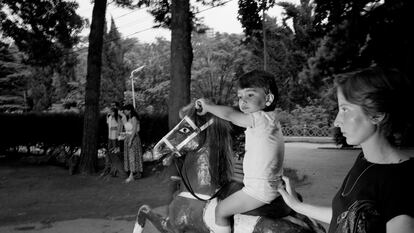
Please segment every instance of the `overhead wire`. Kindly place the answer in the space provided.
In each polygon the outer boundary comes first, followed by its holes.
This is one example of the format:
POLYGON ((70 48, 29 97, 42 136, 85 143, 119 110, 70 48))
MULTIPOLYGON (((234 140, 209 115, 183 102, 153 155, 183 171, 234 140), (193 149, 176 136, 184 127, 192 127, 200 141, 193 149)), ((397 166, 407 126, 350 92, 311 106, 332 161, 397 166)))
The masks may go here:
MULTIPOLYGON (((195 15, 209 10, 217 7, 222 6, 234 0, 229 0, 222 3, 218 4, 214 6, 209 7, 205 9, 198 11, 194 13, 195 15)), ((125 37, 127 38, 133 35, 134 35, 150 30, 157 28, 159 28, 155 26, 150 26, 152 27, 145 28, 141 30, 134 32, 124 36, 125 37)), ((116 38, 108 41, 103 42, 105 43, 109 43, 117 40, 120 38, 116 38)), ((79 51, 84 50, 88 48, 89 47, 85 47, 78 50, 79 51)), ((76 52, 78 51, 74 51, 72 52, 76 52)))
MULTIPOLYGON (((194 13, 196 15, 201 13, 212 9, 218 7, 222 6, 234 0, 229 0, 224 2, 223 2, 219 4, 206 8, 202 10, 200 10, 194 13)), ((144 31, 148 31, 146 30, 157 28, 157 27, 152 26, 154 27, 147 28, 143 30, 136 32, 135 32, 129 35, 135 35, 135 34, 143 32, 144 31)))
MULTIPOLYGON (((229 0, 224 2, 207 8, 196 12, 194 13, 195 15, 203 12, 217 7, 222 6, 234 0, 229 0)), ((134 35, 147 31, 157 28, 160 28, 156 26, 150 26, 152 27, 145 28, 135 32, 129 34, 125 36, 123 36, 127 38, 133 35, 134 35)), ((69 52, 62 54, 64 55, 68 55, 80 52, 89 48, 89 46, 85 46, 87 47, 83 47, 76 50, 73 50, 69 52)), ((114 41, 118 40, 121 38, 116 38, 104 42, 104 44, 113 42, 114 41)), ((9 54, 16 54, 20 52, 18 50, 17 52, 11 53, 9 54)), ((108 5, 114 2, 114 0, 107 4, 108 5)), ((127 15, 126 14, 119 16, 121 17, 125 15, 127 15)), ((138 8, 141 9, 143 8, 138 8)))

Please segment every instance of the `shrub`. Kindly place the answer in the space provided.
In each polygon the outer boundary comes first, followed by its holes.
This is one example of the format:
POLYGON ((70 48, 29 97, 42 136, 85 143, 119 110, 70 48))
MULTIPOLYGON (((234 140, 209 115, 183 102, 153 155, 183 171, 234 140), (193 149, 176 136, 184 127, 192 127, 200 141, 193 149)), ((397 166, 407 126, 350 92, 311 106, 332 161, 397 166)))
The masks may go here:
MULTIPOLYGON (((82 142, 83 124, 83 113, 76 113, 66 112, 64 113, 44 113, 0 114, 0 121, 3 125, 3 131, 0 135, 0 151, 3 151, 20 146, 39 146, 45 148, 55 147, 61 145, 65 145, 73 147, 81 147, 82 142)), ((141 130, 140 134, 143 145, 148 145, 152 144, 168 132, 168 117, 165 115, 140 115, 141 126, 141 130)), ((101 147, 105 147, 107 140, 107 135, 106 114, 101 114, 99 120, 98 142, 101 147)))
POLYGON ((286 110, 277 109, 281 125, 286 127, 301 126, 307 125, 308 126, 313 126, 322 128, 323 127, 332 127, 332 121, 329 114, 327 110, 321 106, 308 106, 304 107, 296 106, 296 108, 289 112, 285 111, 286 110))

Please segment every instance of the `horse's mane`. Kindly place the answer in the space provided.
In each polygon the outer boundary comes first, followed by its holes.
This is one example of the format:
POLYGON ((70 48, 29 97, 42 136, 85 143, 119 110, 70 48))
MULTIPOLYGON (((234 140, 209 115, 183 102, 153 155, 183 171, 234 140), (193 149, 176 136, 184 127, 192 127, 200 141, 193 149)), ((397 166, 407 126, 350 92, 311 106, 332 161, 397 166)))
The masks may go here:
POLYGON ((221 186, 228 182, 232 176, 233 159, 232 140, 230 132, 231 132, 231 125, 229 122, 219 118, 209 113, 202 116, 198 115, 192 106, 188 111, 187 115, 194 120, 197 125, 200 126, 207 122, 209 119, 213 118, 215 122, 199 135, 200 139, 200 147, 208 146, 209 154, 210 173, 212 178, 212 181, 221 186))
POLYGON ((221 186, 228 182, 232 176, 233 160, 232 140, 230 132, 231 130, 231 126, 229 122, 214 116, 215 123, 207 130, 208 143, 210 150, 210 171, 212 175, 217 182, 221 186))

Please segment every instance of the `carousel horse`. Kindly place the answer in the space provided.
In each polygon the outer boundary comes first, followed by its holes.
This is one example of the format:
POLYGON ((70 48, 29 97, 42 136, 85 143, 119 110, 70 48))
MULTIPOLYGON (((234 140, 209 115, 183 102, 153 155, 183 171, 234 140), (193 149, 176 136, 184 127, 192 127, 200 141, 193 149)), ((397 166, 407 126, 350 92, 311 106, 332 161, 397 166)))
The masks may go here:
MULTIPOLYGON (((182 164, 175 163, 179 176, 180 187, 168 208, 168 216, 163 216, 152 211, 150 207, 146 205, 139 206, 133 233, 142 233, 146 220, 150 221, 161 233, 179 233, 183 232, 206 233, 211 233, 208 223, 215 220, 214 211, 217 200, 221 200, 241 188, 242 184, 231 182, 233 157, 230 131, 231 127, 228 122, 209 114, 202 116, 197 115, 193 105, 189 105, 179 112, 182 119, 175 127, 156 144, 153 150, 153 156, 157 159, 163 159, 163 163, 167 164, 178 159, 182 160, 182 164)), ((274 217, 271 213, 276 210, 265 206, 261 209, 267 210, 267 214, 262 211, 251 211, 251 213, 238 214, 234 216, 233 227, 233 233, 259 233, 264 232, 291 233, 316 233, 325 232, 324 228, 311 219, 297 213, 290 209, 288 216, 280 216, 274 217)))

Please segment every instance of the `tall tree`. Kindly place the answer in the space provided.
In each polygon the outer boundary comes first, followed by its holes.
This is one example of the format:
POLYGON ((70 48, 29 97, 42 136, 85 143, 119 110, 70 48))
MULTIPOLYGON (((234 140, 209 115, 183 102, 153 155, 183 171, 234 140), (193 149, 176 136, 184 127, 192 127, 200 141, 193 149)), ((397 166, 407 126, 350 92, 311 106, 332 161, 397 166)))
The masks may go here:
MULTIPOLYGON (((264 28, 268 39, 267 42, 268 67, 267 71, 271 72, 276 78, 276 82, 280 89, 279 106, 287 110, 293 109, 297 105, 306 105, 310 103, 308 92, 300 83, 298 75, 307 64, 307 59, 313 56, 320 40, 319 36, 316 30, 312 27, 314 18, 313 13, 313 6, 309 0, 302 0, 301 4, 297 5, 287 2, 280 2, 276 4, 283 7, 282 20, 278 22, 276 18, 266 16, 265 24, 264 28), (292 24, 288 24, 289 20, 292 24)), ((263 53, 264 49, 261 30, 259 11, 253 9, 259 9, 259 2, 248 0, 248 1, 239 2, 245 4, 239 6, 239 19, 245 24, 244 29, 247 37, 246 44, 247 48, 251 51, 250 55, 251 68, 262 69, 264 61, 263 53)))
MULTIPOLYGON (((142 43, 136 42, 132 48, 125 54, 125 62, 128 66, 128 70, 132 70, 140 66, 145 65, 145 69, 143 69, 135 80, 135 92, 137 104, 137 110, 140 112, 150 112, 154 110, 156 113, 168 114, 168 98, 170 86, 170 74, 169 70, 171 66, 170 63, 171 42, 163 38, 157 38, 155 42, 151 43, 142 43)), ((132 103, 131 83, 131 79, 128 79, 127 84, 125 103, 132 103)))
POLYGON ((276 0, 239 0, 239 4, 238 19, 240 20, 248 41, 252 38, 255 38, 262 42, 263 50, 262 57, 263 55, 263 70, 268 70, 268 57, 267 46, 266 23, 266 11, 270 8, 274 6, 276 0))
POLYGON ((74 64, 70 62, 64 64, 69 55, 74 44, 78 43, 79 35, 85 21, 74 12, 78 7, 77 2, 68 2, 61 0, 45 0, 23 1, 2 0, 0 4, 0 28, 4 37, 11 38, 13 42, 17 47, 19 52, 25 53, 20 63, 33 67, 31 75, 24 77, 29 86, 26 92, 30 98, 34 101, 35 110, 43 110, 49 107, 52 101, 53 93, 50 89, 53 76, 60 73, 60 67, 74 64))
POLYGON ((247 50, 246 46, 241 43, 243 36, 234 34, 225 34, 216 33, 214 37, 211 37, 207 35, 198 35, 194 36, 193 44, 195 57, 192 71, 193 75, 191 84, 192 88, 192 94, 194 98, 198 98, 203 97, 212 99, 216 102, 229 105, 233 105, 237 86, 234 80, 242 73, 244 73, 244 68, 250 64, 251 52, 247 50))
MULTIPOLYGON (((167 27, 171 29, 171 65, 170 69, 171 73, 170 94, 168 110, 169 114, 169 126, 171 127, 175 125, 179 119, 178 112, 181 107, 189 103, 190 99, 190 88, 191 68, 193 56, 191 41, 191 34, 197 21, 193 14, 197 9, 197 7, 191 6, 189 0, 162 0, 153 2, 146 0, 140 0, 136 5, 137 7, 146 6, 150 7, 150 12, 159 24, 158 26, 167 27)), ((211 1, 196 0, 196 3, 200 3, 206 5, 216 5, 221 3, 221 0, 209 0, 211 1)), ((133 5, 131 0, 116 0, 116 3, 125 6, 129 6, 133 5)))
POLYGON ((171 82, 169 98, 169 112, 168 116, 169 122, 169 127, 172 128, 179 122, 179 117, 178 113, 180 108, 184 106, 190 102, 190 91, 191 69, 193 54, 191 41, 192 21, 190 11, 190 5, 189 0, 172 0, 171 9, 171 13, 172 17, 171 22, 171 66, 170 70, 171 74, 171 82))
POLYGON ((265 11, 274 6, 276 1, 274 0, 239 0, 238 3, 239 8, 237 17, 241 24, 245 34, 248 40, 254 37, 260 41, 262 41, 263 37, 263 33, 264 29, 263 24, 265 20, 265 11))
POLYGON ((110 29, 108 33, 104 34, 104 39, 102 60, 102 75, 101 90, 100 107, 107 106, 112 102, 117 101, 121 102, 124 96, 125 86, 126 71, 124 63, 124 50, 122 47, 122 41, 121 36, 116 26, 113 18, 111 16, 111 24, 110 29))
POLYGON ((102 0, 100 1, 95 1, 93 9, 92 18, 91 29, 89 37, 89 46, 88 51, 87 72, 85 97, 85 108, 83 132, 82 147, 81 153, 80 168, 81 173, 90 174, 95 172, 95 167, 97 159, 98 143, 99 109, 100 82, 101 76, 102 55, 103 39, 107 0, 102 0))
POLYGON ((62 55, 75 44, 78 42, 79 37, 77 36, 80 32, 84 23, 83 19, 74 12, 78 7, 77 2, 68 2, 61 0, 42 0, 24 1, 2 0, 0 7, 0 27, 4 36, 12 38, 19 50, 27 54, 25 63, 37 66, 44 66, 51 63, 59 63, 62 55))
POLYGON ((26 101, 26 95, 27 77, 30 73, 27 67, 21 63, 19 58, 22 54, 18 52, 16 48, 10 48, 7 44, 0 42, 0 108, 0 112, 4 112, 23 111, 27 110, 26 101))
POLYGON ((343 1, 327 0, 315 0, 315 26, 321 30, 325 36, 322 43, 314 57, 309 60, 309 64, 306 70, 302 73, 301 78, 316 94, 325 93, 323 90, 325 90, 332 85, 332 74, 370 65, 374 63, 390 67, 396 67, 407 73, 409 77, 413 77, 413 71, 412 66, 414 58, 414 39, 412 34, 409 29, 414 18, 412 0, 390 1, 366 0, 361 1, 347 0, 343 1))

